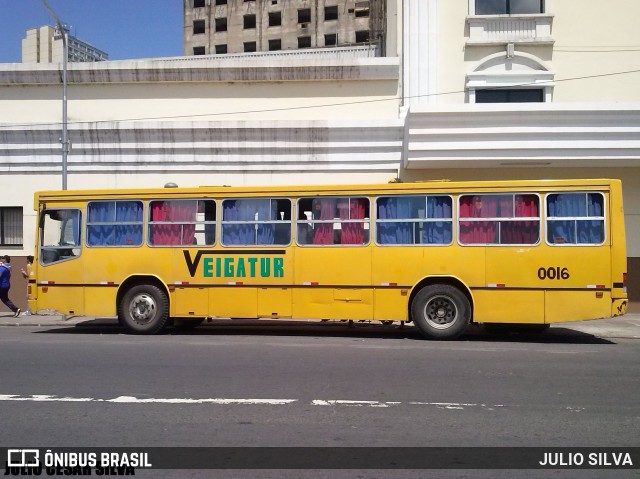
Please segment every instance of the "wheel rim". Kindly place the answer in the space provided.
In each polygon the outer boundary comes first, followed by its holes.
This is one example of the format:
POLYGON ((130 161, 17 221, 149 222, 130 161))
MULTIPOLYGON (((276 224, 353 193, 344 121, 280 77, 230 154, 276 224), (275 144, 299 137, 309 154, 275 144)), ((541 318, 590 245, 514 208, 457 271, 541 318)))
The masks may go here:
POLYGON ((142 293, 135 296, 131 301, 129 307, 129 312, 130 316, 136 323, 141 325, 148 324, 154 320, 157 312, 157 305, 153 297, 146 293, 142 293))
POLYGON ((431 298, 424 307, 424 315, 425 319, 430 326, 436 329, 442 330, 450 327, 457 321, 458 315, 458 309, 455 303, 449 297, 439 295, 431 298))

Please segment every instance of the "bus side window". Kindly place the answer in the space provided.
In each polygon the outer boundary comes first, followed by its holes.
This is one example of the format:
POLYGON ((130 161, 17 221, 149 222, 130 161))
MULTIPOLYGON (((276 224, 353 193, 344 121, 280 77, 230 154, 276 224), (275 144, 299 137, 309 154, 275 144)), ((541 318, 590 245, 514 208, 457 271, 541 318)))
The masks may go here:
POLYGON ((382 245, 443 245, 450 244, 452 240, 452 200, 450 196, 430 195, 423 195, 419 196, 402 196, 380 197, 376 199, 378 216, 376 220, 377 242, 382 245))
POLYGON ((87 204, 87 245, 92 247, 115 246, 140 246, 142 242, 143 205, 141 201, 121 200, 117 201, 92 201, 87 204))
POLYGON ((297 239, 299 244, 304 245, 364 245, 369 243, 370 223, 369 199, 364 197, 316 197, 312 198, 301 198, 298 203, 298 231, 297 239))
POLYGON ((565 193, 561 194, 547 194, 547 240, 549 244, 602 244, 605 238, 604 221, 604 197, 602 193, 565 193))
POLYGON ((240 199, 223 199, 222 220, 222 245, 288 245, 291 241, 291 200, 284 198, 244 198, 240 199))

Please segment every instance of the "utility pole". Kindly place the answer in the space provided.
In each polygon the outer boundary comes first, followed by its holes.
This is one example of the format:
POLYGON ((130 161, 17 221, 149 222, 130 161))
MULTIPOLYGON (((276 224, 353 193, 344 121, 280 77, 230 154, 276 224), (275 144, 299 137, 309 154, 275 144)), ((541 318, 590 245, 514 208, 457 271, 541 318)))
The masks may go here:
POLYGON ((62 146, 62 189, 67 190, 67 160, 69 145, 67 126, 67 72, 68 44, 67 31, 53 10, 49 6, 46 0, 41 0, 46 9, 48 10, 55 20, 59 34, 62 35, 63 47, 63 85, 62 108, 62 136, 61 140, 62 146))

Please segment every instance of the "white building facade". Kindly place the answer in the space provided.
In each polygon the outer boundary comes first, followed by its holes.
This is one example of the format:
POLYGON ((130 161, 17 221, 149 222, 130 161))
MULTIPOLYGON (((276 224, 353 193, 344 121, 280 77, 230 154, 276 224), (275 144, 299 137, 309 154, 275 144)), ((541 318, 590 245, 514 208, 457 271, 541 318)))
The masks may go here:
MULTIPOLYGON (((640 302, 640 89, 640 56, 637 52, 640 38, 633 21, 640 16, 640 4, 634 0, 619 0, 604 12, 594 0, 512 0, 504 3, 480 0, 388 0, 386 57, 377 57, 367 47, 249 55, 139 60, 70 65, 68 94, 70 151, 68 162, 68 188, 157 186, 171 181, 183 186, 206 185, 384 182, 396 176, 404 180, 611 177, 623 178, 628 246, 630 296, 640 302)), ((61 106, 60 65, 0 64, 0 210, 15 215, 19 207, 23 217, 21 241, 0 243, 0 253, 24 256, 34 251, 33 191, 61 188, 60 122, 61 106)))

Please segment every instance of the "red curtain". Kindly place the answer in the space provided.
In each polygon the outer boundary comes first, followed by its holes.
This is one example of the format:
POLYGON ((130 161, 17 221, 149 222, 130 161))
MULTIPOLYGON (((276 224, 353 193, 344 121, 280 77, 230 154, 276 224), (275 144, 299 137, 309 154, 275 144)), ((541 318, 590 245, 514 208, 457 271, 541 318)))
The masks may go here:
MULTIPOLYGON (((537 195, 476 195, 474 196, 463 196, 460 201, 460 242, 466 244, 494 244, 498 242, 497 231, 497 221, 464 221, 464 218, 517 218, 538 217, 539 206, 537 195)), ((538 241, 539 233, 539 221, 500 221, 500 244, 534 244, 538 241)))
MULTIPOLYGON (((341 244, 364 244, 364 222, 359 222, 357 223, 342 223, 341 228, 341 244)), ((340 219, 364 219, 365 215, 365 199, 359 198, 357 199, 347 199, 344 201, 348 202, 348 208, 340 208, 340 219)))
MULTIPOLYGON (((463 196, 460 201, 460 218, 488 218, 497 216, 498 202, 499 197, 493 196, 475 195, 477 196, 463 196)), ((460 220, 460 242, 466 244, 490 244, 496 242, 496 221, 466 221, 460 220)))
MULTIPOLYGON (((336 200, 329 198, 323 198, 321 199, 314 199, 312 205, 314 219, 321 220, 330 220, 336 217, 336 200)), ((313 244, 333 244, 333 223, 322 223, 320 224, 315 224, 315 230, 313 240, 313 244)))
MULTIPOLYGON (((151 221, 168 222, 195 221, 197 209, 197 201, 159 201, 153 203, 151 221)), ((151 234, 152 244, 157 245, 187 245, 192 244, 195 236, 195 224, 156 224, 151 226, 151 234)))

